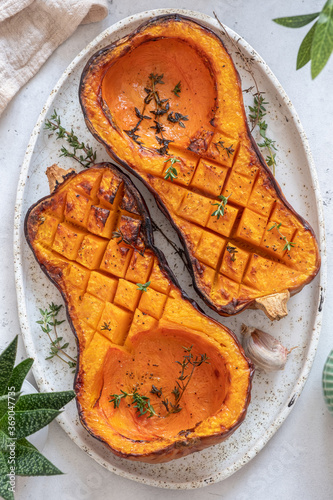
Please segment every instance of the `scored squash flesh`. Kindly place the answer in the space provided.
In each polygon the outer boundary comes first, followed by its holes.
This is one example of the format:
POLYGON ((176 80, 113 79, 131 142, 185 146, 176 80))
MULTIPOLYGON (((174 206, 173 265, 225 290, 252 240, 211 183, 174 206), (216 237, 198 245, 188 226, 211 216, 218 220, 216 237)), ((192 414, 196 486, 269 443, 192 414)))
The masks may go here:
POLYGON ((129 179, 111 164, 102 164, 84 172, 68 174, 51 195, 44 198, 31 208, 26 216, 25 227, 27 240, 40 266, 61 292, 66 304, 69 320, 77 341, 78 351, 78 364, 74 383, 81 422, 91 434, 109 446, 113 453, 121 457, 149 462, 163 462, 186 455, 222 441, 232 433, 244 419, 249 402, 253 368, 231 331, 201 313, 196 305, 179 288, 162 254, 153 244, 150 218, 143 201, 129 179), (163 390, 164 399, 174 403, 174 390, 180 375, 180 364, 190 351, 194 360, 204 354, 208 357, 208 361, 197 367, 180 401, 181 412, 168 412, 160 394, 152 392, 153 387, 163 390), (130 399, 122 400, 117 408, 112 401, 112 395, 121 395, 122 391, 132 394, 135 389, 142 395, 149 398, 156 415, 140 415, 130 399))
POLYGON ((232 315, 248 307, 260 307, 271 319, 278 319, 287 313, 285 306, 290 294, 295 294, 314 278, 320 268, 320 258, 314 232, 306 221, 296 213, 286 200, 260 153, 249 131, 246 119, 239 76, 228 53, 215 33, 191 20, 178 15, 169 15, 152 19, 131 34, 96 53, 88 62, 83 72, 80 87, 80 101, 88 128, 98 141, 103 143, 111 157, 140 178, 154 194, 159 205, 175 227, 185 248, 197 291, 211 308, 223 315, 232 315))

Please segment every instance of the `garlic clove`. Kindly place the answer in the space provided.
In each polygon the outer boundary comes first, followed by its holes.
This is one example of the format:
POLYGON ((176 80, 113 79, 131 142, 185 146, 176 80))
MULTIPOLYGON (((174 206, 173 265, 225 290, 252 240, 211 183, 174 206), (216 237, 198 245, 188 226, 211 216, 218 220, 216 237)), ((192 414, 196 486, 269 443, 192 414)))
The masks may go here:
POLYGON ((246 354, 257 367, 263 370, 267 373, 268 372, 279 370, 283 370, 287 360, 287 356, 290 351, 286 348, 275 338, 271 335, 261 330, 251 327, 247 327, 243 323, 241 333, 243 335, 242 340, 242 344, 246 354))

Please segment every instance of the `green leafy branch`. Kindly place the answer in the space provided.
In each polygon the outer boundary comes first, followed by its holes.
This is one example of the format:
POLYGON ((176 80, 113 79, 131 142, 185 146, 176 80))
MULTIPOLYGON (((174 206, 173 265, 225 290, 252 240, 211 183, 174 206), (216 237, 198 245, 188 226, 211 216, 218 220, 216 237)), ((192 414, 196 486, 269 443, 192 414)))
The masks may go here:
POLYGON ((57 139, 65 138, 69 145, 73 148, 73 153, 64 147, 61 148, 61 152, 60 156, 68 157, 72 158, 82 165, 84 168, 88 168, 95 163, 96 159, 96 152, 88 145, 83 142, 79 142, 78 138, 74 132, 72 128, 69 133, 61 124, 61 119, 56 110, 54 110, 50 120, 46 120, 45 127, 46 130, 50 130, 52 132, 56 132, 57 139), (82 151, 86 154, 77 154, 78 151, 82 151))
POLYGON ((76 360, 66 353, 65 350, 69 345, 68 341, 63 343, 63 337, 58 337, 57 326, 61 325, 65 320, 58 321, 57 317, 62 306, 63 305, 55 305, 52 301, 52 303, 48 305, 49 309, 39 309, 41 315, 41 319, 35 323, 40 325, 43 332, 47 334, 49 338, 50 342, 50 349, 49 356, 44 359, 51 359, 57 357, 67 364, 70 368, 74 368, 73 372, 75 371, 76 365, 76 360), (67 360, 62 357, 63 354, 67 359, 67 360), (55 338, 51 338, 53 334, 55 338))
POLYGON ((60 409, 75 397, 74 390, 50 393, 41 393, 21 395, 21 387, 33 363, 33 358, 27 358, 14 367, 17 350, 17 342, 17 335, 0 356, 0 496, 7 500, 15 500, 10 476, 47 476, 61 474, 63 473, 36 449, 26 438, 47 425, 61 413, 60 409))
POLYGON ((276 23, 289 28, 299 28, 308 24, 317 19, 302 41, 298 51, 296 67, 297 71, 311 61, 311 73, 312 79, 316 78, 325 66, 333 50, 333 0, 328 0, 321 11, 311 14, 277 18, 272 20, 276 23))

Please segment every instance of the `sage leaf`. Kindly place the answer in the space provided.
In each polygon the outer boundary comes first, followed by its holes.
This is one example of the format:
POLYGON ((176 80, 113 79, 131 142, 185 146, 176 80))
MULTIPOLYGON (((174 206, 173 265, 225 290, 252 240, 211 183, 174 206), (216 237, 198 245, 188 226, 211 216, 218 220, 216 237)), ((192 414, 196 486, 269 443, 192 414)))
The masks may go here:
POLYGON ((4 455, 0 451, 0 496, 5 500, 14 500, 14 493, 10 490, 11 486, 10 482, 8 465, 7 460, 4 455))
POLYGON ((317 22, 311 27, 311 28, 307 34, 306 35, 301 44, 298 52, 297 59, 296 68, 297 70, 301 68, 309 62, 311 58, 311 48, 313 40, 314 34, 316 28, 317 22))
POLYGON ((312 79, 316 78, 326 64, 333 50, 333 0, 328 0, 321 11, 314 34, 311 50, 311 73, 312 79))
POLYGON ((66 391, 50 393, 39 393, 23 395, 20 398, 15 408, 17 412, 18 411, 32 410, 45 409, 50 409, 59 410, 75 397, 75 392, 71 390, 70 391, 66 391))
POLYGON ((48 424, 62 412, 52 409, 37 409, 39 410, 17 411, 15 413, 15 418, 14 425, 10 426, 10 420, 7 413, 0 419, 0 430, 1 430, 8 435, 13 438, 19 439, 25 437, 34 433, 48 424))
POLYGON ((291 28, 297 28, 302 27, 308 24, 318 17, 320 13, 319 12, 311 14, 294 16, 277 18, 273 19, 273 21, 280 25, 291 28))
POLYGON ((14 391, 18 392, 20 391, 25 378, 30 370, 31 367, 34 361, 33 358, 27 358, 14 367, 12 374, 8 382, 8 388, 15 387, 14 391))
MULTIPOLYGON (((59 474, 63 473, 55 466, 35 448, 28 447, 17 443, 15 450, 15 474, 22 476, 40 476, 42 475, 47 476, 59 474)), ((5 458, 9 457, 9 453, 7 452, 3 454, 5 458)))
POLYGON ((0 396, 7 392, 8 382, 12 374, 16 357, 18 336, 17 335, 5 350, 4 350, 0 356, 0 396))

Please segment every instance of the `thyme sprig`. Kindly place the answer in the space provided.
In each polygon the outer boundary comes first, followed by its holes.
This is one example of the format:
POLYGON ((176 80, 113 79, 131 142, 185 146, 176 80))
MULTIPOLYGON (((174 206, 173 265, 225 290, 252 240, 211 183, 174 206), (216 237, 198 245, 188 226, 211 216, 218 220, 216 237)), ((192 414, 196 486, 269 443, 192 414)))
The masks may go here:
POLYGON ((224 141, 221 140, 214 144, 219 152, 219 147, 226 151, 228 158, 232 156, 235 150, 233 148, 233 143, 232 145, 228 147, 224 146, 224 141))
POLYGON ((169 157, 163 162, 166 163, 171 162, 165 173, 164 179, 168 180, 169 179, 172 181, 178 177, 178 173, 176 167, 175 169, 174 164, 178 162, 180 163, 180 161, 178 158, 174 157, 169 157))
MULTIPOLYGON (((182 361, 176 361, 176 363, 180 365, 181 369, 173 390, 171 391, 174 398, 174 402, 170 401, 164 396, 160 404, 164 406, 167 412, 167 416, 173 413, 177 413, 181 411, 180 401, 184 394, 191 380, 195 370, 204 363, 209 363, 209 358, 205 353, 194 357, 192 353, 193 345, 189 347, 183 347, 185 354, 182 361)), ((120 389, 120 394, 110 394, 110 398, 109 402, 114 404, 114 409, 119 408, 121 400, 128 397, 132 398, 131 404, 136 408, 140 416, 146 415, 148 412, 148 418, 155 416, 162 417, 155 412, 148 396, 139 394, 137 387, 133 387, 132 393, 130 393, 120 389)), ((160 389, 154 385, 152 385, 150 393, 157 396, 158 398, 162 398, 163 394, 162 386, 160 389)))
POLYGON ((250 112, 249 117, 251 120, 253 125, 258 124, 260 136, 263 138, 263 142, 257 144, 261 148, 267 148, 269 153, 266 157, 266 162, 268 166, 272 168, 273 175, 275 176, 276 162, 276 153, 273 152, 273 150, 278 151, 275 145, 275 141, 267 137, 266 133, 268 125, 263 118, 266 116, 266 107, 265 107, 268 103, 263 96, 263 92, 258 94, 254 95, 254 106, 249 106, 250 112))
POLYGON ((267 230, 269 231, 273 230, 275 228, 279 234, 281 238, 285 241, 285 245, 283 249, 283 251, 288 250, 286 251, 290 251, 292 247, 293 247, 297 244, 295 243, 287 240, 287 237, 282 234, 280 230, 282 223, 278 223, 274 222, 274 224, 267 230))
POLYGON ((101 326, 101 330, 103 331, 106 330, 111 331, 111 323, 110 321, 108 322, 103 322, 105 323, 101 326))
POLYGON ((121 400, 128 397, 132 398, 131 403, 136 410, 140 417, 148 413, 148 419, 157 414, 154 409, 150 402, 150 398, 139 393, 136 387, 134 387, 131 394, 125 391, 121 390, 121 394, 111 394, 109 402, 113 403, 115 409, 119 407, 121 400))
POLYGON ((142 256, 144 256, 145 251, 145 247, 143 250, 141 250, 135 246, 132 242, 128 240, 119 228, 112 232, 111 240, 112 239, 119 239, 117 242, 118 245, 123 242, 135 250, 142 256))
POLYGON ((200 367, 204 363, 209 364, 209 360, 208 356, 204 353, 199 355, 195 357, 192 353, 193 345, 189 347, 183 347, 185 354, 182 361, 176 361, 176 363, 180 365, 181 369, 180 374, 172 391, 175 400, 174 404, 165 398, 162 401, 162 403, 165 407, 168 413, 168 414, 177 413, 181 411, 180 401, 184 394, 192 378, 194 372, 196 368, 200 367), (191 371, 188 373, 185 372, 191 367, 191 371))
POLYGON ((149 76, 151 87, 145 89, 147 95, 144 101, 148 103, 154 99, 156 108, 150 112, 155 116, 155 126, 156 132, 155 137, 160 147, 156 149, 162 156, 168 152, 169 143, 174 141, 165 138, 163 134, 164 128, 160 123, 160 117, 168 113, 170 108, 169 99, 161 99, 158 90, 156 90, 156 85, 160 84, 164 84, 163 78, 163 74, 159 75, 152 72, 149 76))
MULTIPOLYGON (((180 126, 185 129, 185 124, 184 122, 189 120, 188 116, 174 111, 170 111, 170 105, 169 98, 161 99, 157 86, 165 83, 163 79, 164 74, 150 73, 148 77, 149 81, 148 86, 144 88, 146 95, 144 99, 142 111, 135 107, 134 110, 138 120, 135 126, 129 130, 124 130, 125 133, 131 137, 134 142, 135 142, 142 147, 143 143, 138 132, 141 122, 145 119, 151 119, 151 117, 145 114, 146 106, 153 101, 156 107, 148 112, 154 115, 154 124, 150 128, 155 130, 155 138, 159 147, 156 148, 160 155, 164 155, 168 153, 169 145, 172 140, 168 139, 164 136, 165 129, 160 120, 163 115, 167 115, 167 120, 180 126)), ((177 97, 180 97, 181 87, 181 82, 179 81, 172 91, 177 97)))
POLYGON ((68 341, 63 343, 63 337, 59 336, 58 337, 57 326, 61 325, 65 320, 58 321, 57 317, 63 305, 57 305, 52 302, 48 307, 49 308, 44 310, 40 308, 39 309, 41 315, 41 319, 35 322, 40 325, 43 332, 47 334, 50 341, 50 349, 49 356, 44 359, 51 359, 57 357, 65 363, 71 368, 76 368, 76 360, 66 353, 65 350, 69 345, 68 341), (62 356, 66 356, 67 360, 62 357, 62 356), (54 336, 55 338, 51 337, 54 336))
POLYGON ((175 96, 180 97, 180 95, 179 95, 181 91, 181 81, 179 81, 172 91, 175 95, 175 96))
POLYGON ((216 216, 218 220, 221 217, 223 217, 225 212, 225 208, 228 202, 228 200, 232 193, 230 193, 228 197, 221 195, 217 197, 222 201, 219 203, 214 203, 211 205, 216 206, 217 206, 217 209, 213 212, 212 212, 211 216, 216 216))
POLYGON ((143 292, 147 292, 148 290, 149 285, 150 287, 151 281, 149 281, 145 283, 146 284, 136 283, 136 284, 138 288, 138 290, 142 291, 143 292))
POLYGON ((72 128, 69 133, 61 124, 61 119, 56 110, 54 110, 50 120, 46 120, 45 127, 46 130, 50 130, 52 132, 56 132, 57 139, 65 138, 69 145, 73 148, 74 152, 71 152, 66 148, 64 146, 61 148, 61 152, 60 156, 68 157, 72 158, 82 165, 84 168, 88 168, 95 163, 96 157, 96 151, 93 150, 93 148, 83 142, 80 142, 74 132, 72 128), (82 151, 86 154, 77 154, 78 151, 82 151))
POLYGON ((172 123, 177 123, 183 128, 185 128, 185 124, 182 122, 186 121, 190 120, 189 119, 187 115, 182 115, 181 113, 175 112, 170 112, 168 115, 167 120, 171 122, 172 123))

